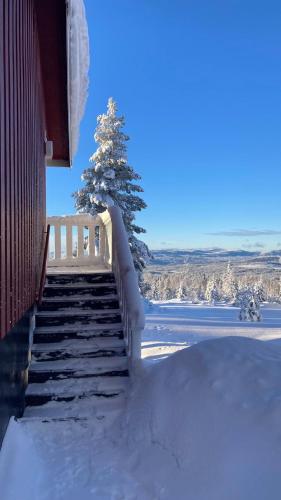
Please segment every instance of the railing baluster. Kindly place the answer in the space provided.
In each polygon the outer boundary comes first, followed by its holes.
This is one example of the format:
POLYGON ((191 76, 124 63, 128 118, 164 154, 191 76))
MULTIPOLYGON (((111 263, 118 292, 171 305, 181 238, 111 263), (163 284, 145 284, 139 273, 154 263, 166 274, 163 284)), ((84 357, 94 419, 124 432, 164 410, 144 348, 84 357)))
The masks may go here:
POLYGON ((55 259, 61 259, 61 225, 57 224, 54 225, 55 231, 55 259))
POLYGON ((91 257, 95 257, 95 225, 93 224, 89 226, 89 256, 91 257))
POLYGON ((99 241, 99 250, 101 255, 105 255, 105 239, 106 233, 105 235, 105 230, 104 226, 100 226, 99 241))
POLYGON ((68 259, 72 259, 73 257, 72 252, 73 254, 73 248, 72 250, 73 245, 72 240, 72 225, 71 223, 67 223, 66 226, 66 258, 68 259))
POLYGON ((83 230, 84 226, 80 224, 78 226, 78 258, 84 257, 84 237, 83 230))

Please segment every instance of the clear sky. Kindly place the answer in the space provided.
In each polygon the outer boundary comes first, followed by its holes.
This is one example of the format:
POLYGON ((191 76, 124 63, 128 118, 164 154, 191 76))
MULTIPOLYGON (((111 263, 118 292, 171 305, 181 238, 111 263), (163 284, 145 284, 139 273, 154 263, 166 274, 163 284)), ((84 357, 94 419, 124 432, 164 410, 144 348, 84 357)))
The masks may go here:
POLYGON ((71 193, 82 185, 80 178, 82 170, 88 166, 88 159, 96 148, 93 138, 97 115, 105 111, 108 97, 112 96, 118 102, 119 111, 126 116, 126 131, 130 137, 128 148, 129 162, 142 177, 142 184, 148 208, 138 216, 138 222, 148 230, 144 240, 153 248, 188 248, 213 246, 262 250, 281 248, 281 1, 275 0, 85 0, 89 28, 91 60, 89 98, 81 129, 79 148, 72 170, 48 168, 48 215, 58 215, 75 213, 71 193))

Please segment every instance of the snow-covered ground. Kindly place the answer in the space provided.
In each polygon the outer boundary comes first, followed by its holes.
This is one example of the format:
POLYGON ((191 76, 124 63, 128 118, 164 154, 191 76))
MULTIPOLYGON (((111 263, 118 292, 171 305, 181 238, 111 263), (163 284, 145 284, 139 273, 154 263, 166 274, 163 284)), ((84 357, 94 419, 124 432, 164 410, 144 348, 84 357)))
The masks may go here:
POLYGON ((238 310, 234 308, 198 306, 168 301, 153 307, 147 315, 147 323, 143 341, 144 370, 133 384, 127 406, 121 414, 105 421, 97 419, 65 422, 11 421, 0 455, 0 482, 1 500, 171 500, 279 500, 281 488, 281 346, 278 340, 281 336, 281 308, 267 305, 263 309, 263 322, 258 324, 240 323, 237 319, 238 310))
POLYGON ((264 304, 261 310, 263 319, 261 323, 242 322, 238 320, 239 312, 239 308, 225 305, 215 306, 203 304, 196 305, 176 300, 164 302, 156 302, 153 307, 146 307, 146 328, 143 337, 143 344, 142 355, 145 360, 151 362, 163 359, 168 355, 178 350, 195 344, 200 341, 218 337, 231 336, 245 336, 261 340, 272 340, 281 338, 281 306, 278 304, 264 304))

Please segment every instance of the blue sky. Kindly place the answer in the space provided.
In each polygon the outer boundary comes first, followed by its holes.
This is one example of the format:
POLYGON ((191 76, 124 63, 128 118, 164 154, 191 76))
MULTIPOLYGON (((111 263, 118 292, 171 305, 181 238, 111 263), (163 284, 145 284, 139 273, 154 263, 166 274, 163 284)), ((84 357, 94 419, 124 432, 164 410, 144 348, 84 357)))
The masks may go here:
POLYGON ((130 0, 85 0, 89 27, 91 59, 89 96, 85 115, 82 123, 79 149, 72 169, 47 169, 47 206, 49 215, 72 214, 74 209, 71 193, 82 185, 80 178, 82 170, 88 166, 88 159, 96 148, 93 138, 97 115, 105 111, 108 97, 112 96, 118 102, 119 111, 126 116, 126 131, 130 137, 128 148, 129 162, 142 177, 142 184, 148 208, 139 215, 137 221, 148 230, 144 238, 151 248, 184 248, 213 246, 263 250, 281 248, 281 1, 259 0, 130 0))

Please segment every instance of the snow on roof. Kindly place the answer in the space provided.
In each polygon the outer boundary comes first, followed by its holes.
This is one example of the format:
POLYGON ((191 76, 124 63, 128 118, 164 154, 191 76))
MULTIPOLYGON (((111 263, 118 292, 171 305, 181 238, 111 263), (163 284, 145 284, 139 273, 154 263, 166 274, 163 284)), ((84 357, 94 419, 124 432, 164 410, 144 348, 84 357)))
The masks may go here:
POLYGON ((67 40, 68 62, 68 101, 69 115, 68 119, 69 123, 69 140, 70 162, 71 162, 77 150, 79 138, 79 131, 80 123, 84 113, 88 93, 89 77, 88 79, 89 61, 89 46, 88 27, 86 17, 85 8, 83 0, 67 0, 68 13, 67 14, 67 40))

